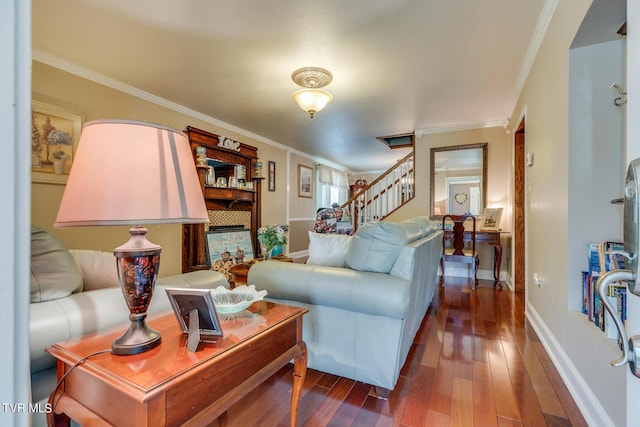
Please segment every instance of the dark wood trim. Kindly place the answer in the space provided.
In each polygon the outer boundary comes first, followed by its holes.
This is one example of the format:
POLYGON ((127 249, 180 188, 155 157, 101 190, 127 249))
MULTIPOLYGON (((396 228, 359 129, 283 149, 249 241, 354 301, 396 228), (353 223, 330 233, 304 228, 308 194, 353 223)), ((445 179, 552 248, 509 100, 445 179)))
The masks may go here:
POLYGON ((627 34, 627 22, 625 21, 624 23, 616 33, 622 36, 626 36, 627 34))
MULTIPOLYGON (((185 131, 189 140, 194 160, 196 162, 196 148, 205 147, 207 158, 215 159, 227 163, 246 166, 246 182, 253 182, 253 191, 233 188, 218 188, 205 185, 206 175, 208 170, 208 166, 196 166, 207 209, 211 210, 250 211, 251 218, 250 223, 254 249, 254 253, 259 254, 260 247, 257 238, 257 231, 261 224, 261 185, 263 178, 255 176, 255 167, 258 160, 257 148, 237 141, 237 150, 227 148, 219 145, 221 136, 203 130, 188 126, 185 131)), ((205 224, 189 224, 183 226, 182 271, 185 272, 204 269, 208 268, 205 250, 205 224)))

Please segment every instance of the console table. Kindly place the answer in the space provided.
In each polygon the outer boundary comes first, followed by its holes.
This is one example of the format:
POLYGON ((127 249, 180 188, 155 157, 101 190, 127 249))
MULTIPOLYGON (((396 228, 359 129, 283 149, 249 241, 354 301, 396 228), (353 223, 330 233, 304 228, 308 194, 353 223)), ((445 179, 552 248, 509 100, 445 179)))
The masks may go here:
MULTIPOLYGON (((475 236, 476 242, 485 242, 494 248, 494 280, 502 289, 502 284, 500 281, 500 270, 502 255, 501 235, 505 235, 509 234, 508 232, 496 231, 489 231, 481 230, 475 232, 475 236)), ((452 240, 453 236, 453 231, 449 230, 444 230, 444 240, 452 240)), ((472 231, 465 231, 464 236, 466 241, 471 241, 472 235, 472 231)))
MULTIPOLYGON (((208 343, 201 343, 196 352, 189 352, 186 347, 186 335, 182 333, 173 312, 149 317, 148 325, 162 333, 161 345, 145 353, 129 356, 118 356, 108 353, 94 356, 71 370, 59 389, 49 399, 54 404, 53 425, 68 426, 71 418, 83 425, 146 426, 197 426, 208 425, 259 384, 271 376, 293 359, 294 365, 290 421, 292 426, 296 426, 297 408, 306 371, 307 359, 306 347, 302 339, 302 317, 308 311, 302 308, 262 301, 252 305, 242 319, 221 320, 221 327, 225 335, 208 343)), ((91 353, 110 348, 112 341, 123 332, 121 328, 113 332, 92 334, 54 345, 46 350, 58 360, 58 378, 62 377, 75 363, 91 353)))

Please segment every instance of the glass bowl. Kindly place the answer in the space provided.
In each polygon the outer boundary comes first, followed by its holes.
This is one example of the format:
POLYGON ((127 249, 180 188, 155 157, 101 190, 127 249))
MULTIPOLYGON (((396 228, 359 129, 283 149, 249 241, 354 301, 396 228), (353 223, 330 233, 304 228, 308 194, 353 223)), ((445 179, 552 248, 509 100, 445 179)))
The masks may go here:
POLYGON ((267 293, 267 291, 263 290, 257 292, 254 285, 242 285, 244 286, 239 286, 234 289, 229 289, 223 286, 211 290, 212 295, 217 312, 223 314, 236 313, 246 309, 253 303, 262 300, 267 293))

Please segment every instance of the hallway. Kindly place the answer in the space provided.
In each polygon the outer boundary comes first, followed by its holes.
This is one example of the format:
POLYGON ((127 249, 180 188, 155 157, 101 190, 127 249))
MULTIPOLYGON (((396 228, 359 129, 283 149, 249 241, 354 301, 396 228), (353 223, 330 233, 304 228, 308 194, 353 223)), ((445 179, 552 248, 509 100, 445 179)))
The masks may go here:
MULTIPOLYGON (((372 386, 312 370, 308 371, 299 408, 298 423, 302 426, 482 426, 586 426, 585 422, 533 329, 524 321, 523 294, 515 294, 507 290, 494 290, 490 281, 481 281, 476 290, 471 291, 469 279, 447 278, 444 287, 440 288, 416 338, 397 385, 388 401, 374 398, 372 386)), ((235 405, 212 425, 217 426, 287 426, 292 368, 287 366, 235 405)))

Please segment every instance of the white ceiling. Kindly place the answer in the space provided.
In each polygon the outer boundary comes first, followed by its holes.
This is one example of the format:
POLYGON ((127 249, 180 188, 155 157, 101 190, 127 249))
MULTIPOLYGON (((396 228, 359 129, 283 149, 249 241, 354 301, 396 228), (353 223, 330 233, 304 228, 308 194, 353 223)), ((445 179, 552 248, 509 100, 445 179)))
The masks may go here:
POLYGON ((544 20, 546 0, 291 0, 269 1, 138 0, 132 1, 100 0, 32 0, 34 59, 98 74, 231 125, 236 131, 236 137, 251 133, 357 171, 382 170, 406 154, 406 150, 388 148, 375 137, 411 132, 427 132, 505 123, 515 103, 540 31, 538 21, 544 20), (291 94, 298 88, 290 77, 293 71, 304 66, 318 66, 329 69, 335 78, 327 88, 333 95, 333 101, 312 120, 292 101, 291 94))

